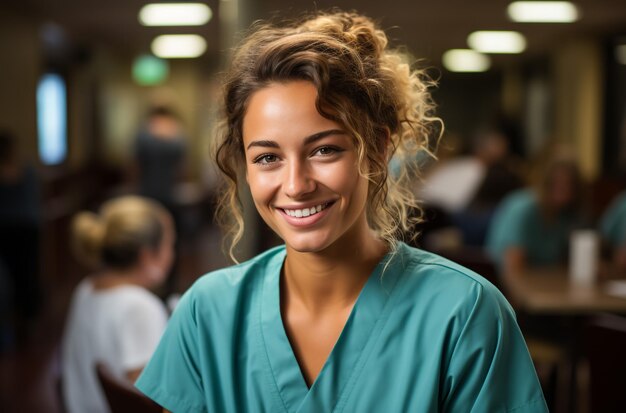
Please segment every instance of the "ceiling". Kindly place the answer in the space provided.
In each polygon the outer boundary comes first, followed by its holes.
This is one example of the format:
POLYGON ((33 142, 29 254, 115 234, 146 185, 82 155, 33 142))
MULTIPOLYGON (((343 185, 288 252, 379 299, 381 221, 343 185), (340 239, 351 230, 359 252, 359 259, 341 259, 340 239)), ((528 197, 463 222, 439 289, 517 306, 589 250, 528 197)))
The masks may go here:
MULTIPOLYGON (((336 7, 346 10, 356 10, 376 19, 386 31, 394 44, 406 44, 415 57, 424 58, 431 64, 438 64, 442 53, 449 48, 466 48, 466 36, 474 30, 487 29, 511 29, 521 31, 527 38, 528 50, 522 56, 500 56, 496 58, 496 65, 543 54, 571 38, 591 36, 601 39, 615 34, 626 35, 626 0, 575 0, 582 12, 582 19, 572 24, 525 24, 509 22, 506 17, 507 0, 486 0, 478 1, 456 0, 389 0, 385 1, 363 0, 242 0, 247 5, 246 14, 254 18, 266 18, 278 15, 287 17, 298 16, 306 11, 323 10, 336 7)), ((156 35, 164 33, 199 33, 207 39, 209 46, 207 56, 214 58, 221 50, 219 19, 214 17, 207 25, 199 28, 143 28, 136 19, 140 8, 149 0, 16 0, 0 6, 37 22, 52 22, 61 26, 74 43, 86 46, 97 43, 130 53, 147 52, 151 41, 156 35)), ((220 0, 201 0, 211 7, 216 17, 219 13, 220 0)))

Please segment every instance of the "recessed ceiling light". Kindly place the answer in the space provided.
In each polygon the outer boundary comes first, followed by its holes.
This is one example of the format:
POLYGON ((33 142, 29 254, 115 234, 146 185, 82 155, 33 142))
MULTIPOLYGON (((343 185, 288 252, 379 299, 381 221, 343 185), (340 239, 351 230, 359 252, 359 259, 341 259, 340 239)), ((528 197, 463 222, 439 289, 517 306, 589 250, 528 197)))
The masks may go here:
POLYGON ((212 18, 212 11, 206 4, 200 3, 156 3, 144 5, 139 13, 139 20, 142 25, 147 26, 198 26, 206 23, 212 18))
POLYGON ((570 2, 566 1, 515 1, 508 6, 507 11, 509 17, 512 21, 519 22, 557 23, 567 23, 574 22, 579 19, 580 14, 577 6, 570 2))
POLYGON ((446 69, 452 72, 483 72, 489 69, 490 65, 490 58, 487 56, 474 50, 468 49, 452 49, 445 52, 441 58, 446 69))
POLYGON ((205 51, 207 46, 204 38, 198 35, 161 35, 154 39, 151 45, 151 48, 154 55, 161 58, 194 58, 202 55, 205 51))
POLYGON ((526 42, 525 38, 521 33, 513 31, 477 31, 469 34, 467 41, 469 46, 475 50, 484 53, 504 53, 509 54, 520 53, 524 51, 526 47, 526 42))

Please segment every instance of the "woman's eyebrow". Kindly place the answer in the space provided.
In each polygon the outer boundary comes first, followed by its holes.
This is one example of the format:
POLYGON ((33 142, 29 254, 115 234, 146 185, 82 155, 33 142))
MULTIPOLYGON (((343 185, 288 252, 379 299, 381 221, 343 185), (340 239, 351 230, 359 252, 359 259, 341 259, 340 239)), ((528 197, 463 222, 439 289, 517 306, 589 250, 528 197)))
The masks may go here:
POLYGON ((309 136, 304 139, 304 145, 308 145, 316 141, 331 135, 342 135, 346 134, 345 131, 337 129, 332 129, 330 130, 322 131, 309 136))
MULTIPOLYGON (((345 131, 337 129, 332 129, 330 130, 322 131, 309 136, 304 139, 304 145, 308 145, 316 141, 331 135, 341 135, 345 134, 345 131)), ((247 146, 246 151, 252 147, 280 148, 277 142, 270 140, 256 140, 258 141, 253 141, 247 146)))
POLYGON ((253 141, 248 145, 246 149, 248 150, 252 147, 256 147, 256 146, 260 147, 275 148, 279 148, 279 146, 277 142, 269 140, 256 140, 258 141, 253 141))

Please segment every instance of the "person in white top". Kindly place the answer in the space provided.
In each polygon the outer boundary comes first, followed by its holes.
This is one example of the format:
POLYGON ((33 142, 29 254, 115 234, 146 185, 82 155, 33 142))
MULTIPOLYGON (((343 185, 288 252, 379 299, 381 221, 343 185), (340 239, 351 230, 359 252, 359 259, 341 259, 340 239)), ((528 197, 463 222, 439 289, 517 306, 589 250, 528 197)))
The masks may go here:
POLYGON ((73 249, 78 259, 96 268, 96 272, 82 281, 74 292, 66 324, 62 345, 62 373, 64 401, 68 412, 109 412, 109 408, 97 378, 95 368, 96 363, 103 363, 117 378, 134 382, 154 351, 167 322, 167 313, 162 302, 149 290, 162 284, 173 259, 174 232, 172 219, 167 210, 157 203, 140 197, 128 196, 108 201, 97 214, 82 212, 75 217, 72 225, 73 249))

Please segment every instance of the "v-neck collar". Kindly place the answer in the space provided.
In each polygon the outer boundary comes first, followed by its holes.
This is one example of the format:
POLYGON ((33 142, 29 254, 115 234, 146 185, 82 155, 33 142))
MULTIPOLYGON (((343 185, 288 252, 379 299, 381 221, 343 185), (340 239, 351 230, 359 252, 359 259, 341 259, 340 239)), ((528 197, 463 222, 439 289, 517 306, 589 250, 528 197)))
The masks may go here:
POLYGON ((336 408, 339 412, 341 400, 347 397, 366 360, 386 318, 387 303, 401 271, 397 267, 402 265, 402 256, 406 245, 398 243, 396 251, 386 254, 373 270, 358 297, 343 329, 324 365, 310 389, 307 386, 285 330, 281 315, 280 296, 280 275, 287 252, 284 248, 269 261, 263 276, 260 318, 263 349, 267 357, 271 375, 286 412, 299 413, 324 411, 329 412, 336 408))

